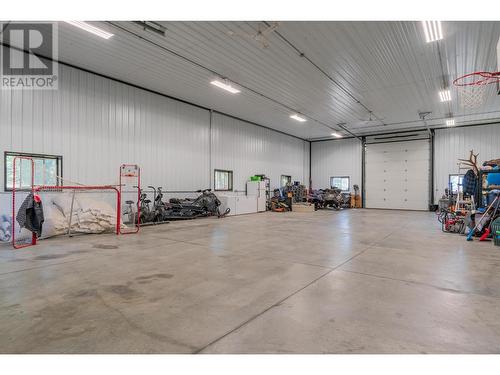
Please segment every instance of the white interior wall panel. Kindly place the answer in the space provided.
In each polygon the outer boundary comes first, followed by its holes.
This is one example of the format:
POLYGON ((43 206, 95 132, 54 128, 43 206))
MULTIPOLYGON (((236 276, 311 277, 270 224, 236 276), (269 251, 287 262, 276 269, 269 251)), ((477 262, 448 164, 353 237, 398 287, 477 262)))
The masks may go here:
POLYGON ((225 115, 214 113, 212 120, 212 169, 233 170, 233 190, 244 191, 246 187, 246 183, 251 175, 260 174, 265 174, 271 178, 271 188, 279 186, 281 175, 292 175, 292 181, 300 181, 307 184, 308 175, 307 167, 308 142, 236 119, 225 115))
POLYGON ((362 149, 361 142, 357 139, 346 139, 342 140, 338 140, 314 142, 311 143, 311 167, 312 185, 313 189, 320 189, 330 187, 330 177, 337 176, 350 176, 351 191, 353 191, 352 187, 355 183, 361 188, 362 173, 361 169, 362 149))
POLYGON ((366 149, 366 208, 394 209, 429 210, 429 192, 430 144, 429 139, 397 142, 390 142, 367 144, 366 149))
POLYGON ((492 159, 500 158, 500 124, 491 124, 493 125, 474 126, 457 128, 441 129, 435 131, 435 136, 434 151, 435 149, 434 186, 435 189, 434 198, 436 204, 448 186, 449 174, 465 174, 466 170, 459 171, 458 166, 458 158, 468 159, 470 150, 474 150, 474 153, 479 153, 478 158, 479 164, 492 159))
POLYGON ((118 178, 118 168, 121 163, 137 163, 141 165, 145 182, 172 190, 191 190, 209 186, 209 111, 60 64, 59 90, 1 90, 0 132, 0 149, 7 151, 63 155, 63 178, 86 184, 97 184, 116 183, 118 178))

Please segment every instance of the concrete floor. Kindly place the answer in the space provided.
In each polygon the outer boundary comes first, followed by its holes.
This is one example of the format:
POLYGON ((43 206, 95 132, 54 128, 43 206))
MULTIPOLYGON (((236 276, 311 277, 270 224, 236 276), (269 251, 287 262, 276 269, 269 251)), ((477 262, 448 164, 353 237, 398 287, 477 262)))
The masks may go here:
POLYGON ((312 213, 268 213, 218 219, 207 219, 143 228, 139 235, 116 236, 112 235, 81 236, 71 239, 59 238, 42 241, 36 247, 14 251, 7 247, 0 247, 0 352, 5 353, 500 353, 500 250, 490 243, 466 242, 464 237, 441 233, 433 213, 372 210, 349 210, 339 212, 323 211, 312 213))

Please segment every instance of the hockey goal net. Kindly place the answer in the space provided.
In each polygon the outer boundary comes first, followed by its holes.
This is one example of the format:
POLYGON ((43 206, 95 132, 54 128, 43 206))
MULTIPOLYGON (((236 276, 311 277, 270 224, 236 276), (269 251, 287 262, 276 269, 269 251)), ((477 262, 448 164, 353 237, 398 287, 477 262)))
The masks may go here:
MULTIPOLYGON (((16 167, 14 167, 14 183, 12 189, 12 246, 17 249, 37 244, 37 240, 59 235, 66 235, 112 233, 119 234, 122 226, 121 221, 121 196, 118 187, 113 185, 80 185, 58 186, 34 185, 34 178, 29 177, 22 181, 15 176, 16 167), (43 215, 43 224, 39 225, 33 211, 36 206, 34 202, 41 203, 43 215)), ((28 163, 32 169, 32 176, 35 171, 32 163, 28 163)))

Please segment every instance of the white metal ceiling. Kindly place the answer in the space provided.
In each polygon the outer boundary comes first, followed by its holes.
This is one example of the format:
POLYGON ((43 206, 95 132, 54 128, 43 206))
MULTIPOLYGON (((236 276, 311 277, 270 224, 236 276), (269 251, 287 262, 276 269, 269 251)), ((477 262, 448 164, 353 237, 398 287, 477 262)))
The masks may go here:
POLYGON ((478 70, 497 70, 496 47, 500 34, 500 22, 443 22, 444 40, 426 44, 421 22, 281 22, 276 30, 267 37, 268 47, 251 37, 266 24, 255 22, 160 22, 167 28, 165 37, 144 30, 133 22, 97 22, 96 25, 115 34, 110 40, 104 40, 64 23, 59 23, 59 57, 61 61, 207 107, 306 139, 330 137, 333 128, 347 135, 337 124, 345 123, 344 127, 358 135, 423 127, 418 111, 430 111, 428 125, 442 127, 450 113, 459 125, 500 120, 500 96, 496 95, 493 85, 489 85, 485 103, 475 110, 466 110, 459 105, 456 90, 452 88, 452 102, 444 103, 439 102, 438 91, 449 85, 459 75, 478 70), (243 86, 240 94, 232 95, 209 84, 218 74, 243 86), (308 122, 300 123, 289 118, 293 110, 308 116, 308 122))

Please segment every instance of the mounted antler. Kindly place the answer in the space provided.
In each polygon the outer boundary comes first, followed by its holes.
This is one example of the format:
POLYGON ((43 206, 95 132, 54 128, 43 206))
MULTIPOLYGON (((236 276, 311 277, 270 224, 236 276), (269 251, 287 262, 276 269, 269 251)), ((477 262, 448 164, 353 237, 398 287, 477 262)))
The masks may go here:
POLYGON ((477 158, 479 154, 480 153, 474 154, 472 149, 470 152, 469 159, 458 159, 461 163, 467 166, 471 167, 476 175, 479 175, 479 170, 477 164, 477 158))

